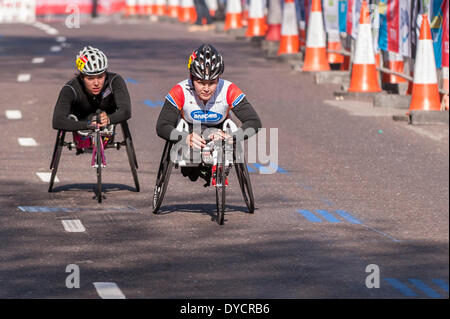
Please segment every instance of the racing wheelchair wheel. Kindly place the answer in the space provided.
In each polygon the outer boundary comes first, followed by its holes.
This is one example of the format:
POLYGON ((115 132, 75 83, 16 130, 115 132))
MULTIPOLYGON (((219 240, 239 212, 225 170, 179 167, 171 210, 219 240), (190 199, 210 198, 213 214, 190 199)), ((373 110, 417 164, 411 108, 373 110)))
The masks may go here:
POLYGON ((154 189, 152 205, 153 205, 153 213, 158 214, 161 205, 169 182, 170 177, 173 164, 170 158, 170 151, 172 146, 172 142, 166 141, 162 155, 158 171, 156 184, 154 189))
POLYGON ((225 183, 226 178, 225 169, 225 149, 224 142, 222 142, 222 147, 220 153, 221 153, 216 167, 216 172, 215 170, 214 175, 216 182, 216 199, 217 217, 217 221, 219 225, 224 225, 225 203, 225 197, 226 199, 225 192, 226 188, 225 183))
POLYGON ((129 129, 129 128, 126 122, 122 123, 122 127, 123 135, 125 140, 125 144, 128 158, 133 178, 135 185, 135 191, 138 192, 140 191, 140 187, 137 172, 138 165, 137 164, 136 154, 134 148, 134 147, 129 129))
POLYGON ((51 175, 48 192, 52 192, 53 190, 53 186, 57 171, 64 144, 65 134, 66 132, 62 130, 58 130, 54 149, 50 166, 51 171, 52 169, 51 175))
POLYGON ((253 214, 255 209, 253 192, 252 189, 250 178, 247 167, 247 163, 245 159, 244 154, 237 153, 235 156, 235 168, 237 176, 244 200, 249 211, 249 213, 253 214))
POLYGON ((102 140, 100 132, 99 131, 96 135, 95 141, 96 153, 96 161, 95 159, 96 165, 97 182, 96 191, 96 196, 99 204, 100 203, 102 202, 102 166, 103 162, 102 161, 102 140))

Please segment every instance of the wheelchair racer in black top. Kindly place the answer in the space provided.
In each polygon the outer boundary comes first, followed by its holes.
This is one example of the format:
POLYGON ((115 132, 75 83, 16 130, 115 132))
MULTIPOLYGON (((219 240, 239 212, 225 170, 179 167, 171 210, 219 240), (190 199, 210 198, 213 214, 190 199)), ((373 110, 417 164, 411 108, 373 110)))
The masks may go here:
MULTIPOLYGON (((195 149, 200 149, 206 146, 206 138, 214 140, 229 138, 220 128, 231 112, 241 121, 242 125, 233 135, 233 139, 247 138, 257 133, 261 126, 261 122, 255 110, 247 100, 244 93, 232 82, 219 78, 224 70, 224 63, 222 55, 210 44, 203 44, 190 55, 188 66, 190 77, 174 86, 166 97, 165 102, 159 116, 156 129, 158 136, 170 142, 172 133, 176 127, 180 117, 190 125, 190 133, 183 133, 172 135, 178 137, 171 142, 183 142, 195 149), (193 131, 193 124, 201 124, 202 133, 204 129, 214 127, 218 129, 214 133, 206 137, 200 135, 193 131)), ((209 186, 211 177, 211 167, 201 165, 197 167, 181 167, 182 174, 189 177, 191 181, 196 181, 200 175, 206 182, 205 186, 209 186)))
POLYGON ((79 72, 76 77, 65 84, 61 90, 55 106, 53 117, 53 128, 68 131, 86 130, 96 125, 95 119, 96 111, 101 109, 100 118, 100 126, 104 127, 110 124, 115 124, 123 122, 131 118, 131 102, 127 87, 125 82, 119 74, 108 72, 108 62, 107 58, 103 52, 95 48, 89 46, 84 48, 78 54, 76 58, 76 65, 79 72))

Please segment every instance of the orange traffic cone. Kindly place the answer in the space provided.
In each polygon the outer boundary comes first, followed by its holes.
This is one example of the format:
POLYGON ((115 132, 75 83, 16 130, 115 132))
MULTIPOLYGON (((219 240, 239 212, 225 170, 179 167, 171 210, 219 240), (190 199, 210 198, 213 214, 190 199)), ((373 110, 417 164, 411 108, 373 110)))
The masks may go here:
POLYGON ((145 3, 145 15, 148 16, 153 15, 154 11, 153 4, 155 0, 147 0, 145 3))
POLYGON ((178 18, 179 13, 179 0, 168 0, 168 16, 172 18, 178 18))
POLYGON ((155 3, 155 7, 154 14, 157 16, 163 16, 167 14, 167 11, 166 0, 156 0, 155 3))
POLYGON ((128 17, 135 16, 137 13, 137 1, 135 0, 128 0, 126 1, 126 5, 125 16, 128 17))
MULTIPOLYGON (((386 67, 391 70, 399 73, 403 73, 404 69, 403 55, 393 52, 388 52, 384 55, 385 67, 386 67)), ((395 84, 402 83, 406 82, 406 79, 400 77, 392 74, 384 73, 382 79, 384 83, 388 83, 395 84)))
POLYGON ((440 111, 440 102, 436 69, 432 38, 430 26, 428 20, 427 14, 423 14, 422 17, 423 17, 420 31, 420 35, 417 47, 415 64, 414 69, 414 76, 411 101, 409 109, 410 110, 440 111))
POLYGON ((321 4, 321 0, 313 0, 307 28, 307 39, 303 71, 326 71, 330 70, 327 57, 325 35, 321 4))
POLYGON ((366 1, 362 1, 360 20, 358 30, 358 36, 356 43, 355 55, 352 67, 350 86, 348 90, 350 92, 380 92, 381 90, 378 80, 378 78, 375 61, 375 56, 373 46, 370 17, 368 6, 366 1))
POLYGON ((270 0, 269 6, 268 17, 268 27, 266 35, 264 40, 271 41, 280 41, 281 33, 282 12, 281 5, 281 0, 270 0))
POLYGON ((226 7, 225 25, 224 28, 225 31, 232 29, 238 29, 243 27, 242 18, 242 10, 241 1, 239 0, 227 0, 226 7))
POLYGON ((280 43, 279 49, 277 55, 287 54, 294 54, 299 52, 299 36, 297 20, 295 5, 294 0, 285 0, 284 4, 280 43))
POLYGON ((210 16, 213 17, 215 16, 215 13, 218 9, 218 4, 217 0, 207 0, 206 2, 209 10, 210 16))
POLYGON ((197 18, 196 10, 194 6, 193 0, 181 0, 181 2, 179 14, 179 21, 182 22, 186 22, 195 23, 195 22, 197 18))
POLYGON ((264 15, 264 11, 263 4, 262 0, 250 0, 250 8, 249 13, 248 24, 246 32, 246 37, 259 37, 264 36, 267 30, 267 26, 266 21, 264 15))
MULTIPOLYGON (((329 50, 340 51, 342 50, 342 46, 340 38, 339 33, 338 31, 332 31, 328 32, 328 48, 329 50)), ((336 53, 332 52, 328 52, 328 63, 331 64, 342 64, 344 61, 344 56, 341 54, 336 53)))
POLYGON ((146 13, 146 4, 145 0, 137 0, 136 7, 136 13, 141 16, 144 16, 146 13))

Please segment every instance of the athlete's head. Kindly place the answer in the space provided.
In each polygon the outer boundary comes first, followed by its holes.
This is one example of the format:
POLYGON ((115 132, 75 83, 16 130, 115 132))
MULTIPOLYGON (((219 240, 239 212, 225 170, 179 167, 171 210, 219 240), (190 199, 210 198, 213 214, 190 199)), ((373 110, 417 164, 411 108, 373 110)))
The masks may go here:
POLYGON ((207 101, 214 93, 217 87, 219 76, 224 72, 224 63, 222 55, 210 44, 203 44, 190 55, 188 65, 191 79, 194 85, 195 90, 200 99, 207 101))
POLYGON ((94 48, 90 46, 86 46, 78 54, 76 58, 76 66, 79 71, 84 84, 87 91, 92 94, 95 95, 99 94, 103 88, 106 77, 106 73, 108 66, 108 61, 106 56, 103 52, 98 49, 94 48))

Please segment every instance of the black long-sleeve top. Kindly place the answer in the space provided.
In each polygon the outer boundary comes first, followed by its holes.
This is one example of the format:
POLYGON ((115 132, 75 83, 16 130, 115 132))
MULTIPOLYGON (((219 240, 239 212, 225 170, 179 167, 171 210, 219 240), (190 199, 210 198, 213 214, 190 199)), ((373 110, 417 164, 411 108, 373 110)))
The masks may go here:
POLYGON ((128 120, 131 116, 131 102, 127 87, 125 82, 121 76, 115 73, 107 72, 104 86, 102 90, 98 95, 94 96, 87 92, 80 77, 76 77, 69 81, 61 90, 55 106, 53 117, 53 128, 69 131, 83 130, 88 128, 88 117, 99 109, 107 113, 111 124, 116 124, 128 120), (80 121, 76 122, 68 118, 68 114, 74 114, 80 121))

